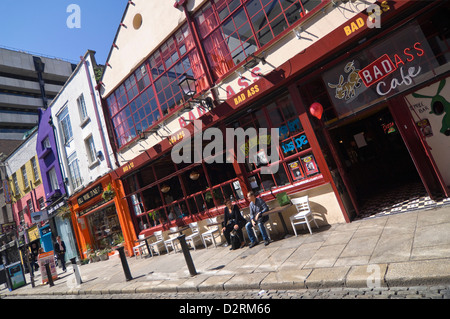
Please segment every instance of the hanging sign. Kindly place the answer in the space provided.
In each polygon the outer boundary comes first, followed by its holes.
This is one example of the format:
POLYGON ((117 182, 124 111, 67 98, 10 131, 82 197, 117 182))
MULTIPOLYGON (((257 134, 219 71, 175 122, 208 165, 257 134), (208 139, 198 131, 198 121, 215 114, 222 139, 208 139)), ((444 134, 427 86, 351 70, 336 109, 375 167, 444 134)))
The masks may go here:
POLYGON ((77 198, 77 202, 79 206, 83 205, 84 204, 92 199, 97 196, 102 194, 103 192, 103 186, 100 184, 98 185, 87 192, 81 195, 77 198))
POLYGON ((386 38, 381 40, 364 50, 325 72, 323 78, 333 104, 340 118, 353 114, 371 105, 420 83, 434 75, 431 71, 439 65, 417 21, 414 21, 405 27, 386 38), (416 80, 420 77, 420 82, 416 80))

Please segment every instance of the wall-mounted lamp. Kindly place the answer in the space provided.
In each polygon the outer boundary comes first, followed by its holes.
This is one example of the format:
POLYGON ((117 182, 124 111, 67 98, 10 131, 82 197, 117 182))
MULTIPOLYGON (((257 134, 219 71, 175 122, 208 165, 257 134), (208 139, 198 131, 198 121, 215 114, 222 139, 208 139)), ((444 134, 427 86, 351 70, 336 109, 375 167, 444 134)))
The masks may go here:
POLYGON ((161 187, 161 192, 164 193, 168 193, 170 190, 171 189, 170 186, 169 186, 165 184, 161 187))
POLYGON ((198 180, 200 175, 197 171, 195 171, 195 170, 191 172, 189 176, 190 179, 194 181, 198 180))
POLYGON ((301 39, 301 33, 304 31, 302 27, 297 27, 299 28, 294 28, 293 31, 297 38, 297 39, 301 39))
POLYGON ((260 57, 256 56, 252 53, 246 59, 246 63, 243 65, 244 69, 248 70, 252 69, 261 62, 263 65, 266 64, 266 61, 264 57, 260 57))
POLYGON ((196 88, 195 84, 196 80, 195 78, 185 73, 181 77, 178 83, 184 94, 187 98, 186 102, 190 105, 184 108, 191 109, 193 108, 190 102, 193 102, 198 104, 205 109, 210 110, 214 107, 213 101, 211 97, 207 97, 204 99, 193 98, 196 93, 196 88))

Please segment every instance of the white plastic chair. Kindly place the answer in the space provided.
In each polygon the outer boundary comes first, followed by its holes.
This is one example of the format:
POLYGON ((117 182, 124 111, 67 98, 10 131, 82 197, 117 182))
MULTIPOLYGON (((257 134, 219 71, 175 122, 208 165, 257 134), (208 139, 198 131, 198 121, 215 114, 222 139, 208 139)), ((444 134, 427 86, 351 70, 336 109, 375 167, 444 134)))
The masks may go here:
MULTIPOLYGON (((164 241, 164 244, 167 252, 170 254, 169 248, 171 248, 176 254, 177 250, 177 234, 172 234, 170 238, 164 241)), ((170 232, 177 232, 179 228, 178 226, 173 226, 175 227, 170 227, 170 232)))
POLYGON ((216 223, 217 223, 217 217, 213 217, 215 218, 209 218, 207 221, 207 226, 209 230, 201 234, 202 236, 202 240, 205 247, 206 248, 208 248, 207 241, 211 241, 214 245, 214 247, 217 247, 215 237, 215 233, 218 233, 220 237, 220 234, 218 225, 210 227, 209 225, 216 223))
MULTIPOLYGON (((133 247, 133 252, 136 258, 139 252, 139 256, 142 258, 145 249, 146 252, 147 248, 145 242, 143 242, 137 245, 138 246, 133 247)), ((140 235, 137 237, 141 240, 143 240, 145 237, 145 235, 140 235)), ((148 251, 147 254, 149 253, 148 251)))
POLYGON ((310 234, 312 234, 312 231, 310 225, 310 220, 314 221, 315 224, 318 229, 319 227, 312 214, 309 204, 309 200, 307 195, 299 198, 295 198, 291 200, 294 205, 296 206, 298 213, 290 217, 291 224, 293 228, 295 235, 298 236, 297 233, 295 226, 298 225, 302 224, 306 224, 309 230, 310 234))
POLYGON ((192 247, 193 247, 194 250, 196 250, 195 240, 200 240, 200 233, 199 229, 198 224, 197 222, 193 222, 189 224, 190 229, 191 227, 192 234, 185 237, 186 243, 192 247))
POLYGON ((155 231, 154 234, 157 240, 149 244, 150 249, 159 255, 160 255, 160 247, 165 247, 164 242, 162 231, 155 231), (156 251, 155 249, 156 247, 156 251))

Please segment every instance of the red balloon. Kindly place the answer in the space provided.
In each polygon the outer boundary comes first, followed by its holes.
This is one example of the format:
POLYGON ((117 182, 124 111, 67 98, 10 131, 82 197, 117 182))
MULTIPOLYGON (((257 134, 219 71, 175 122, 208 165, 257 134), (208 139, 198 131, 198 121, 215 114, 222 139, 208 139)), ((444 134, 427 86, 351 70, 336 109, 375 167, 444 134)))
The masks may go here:
POLYGON ((320 120, 322 116, 323 112, 323 107, 320 103, 316 102, 314 102, 310 107, 310 112, 312 115, 320 120))

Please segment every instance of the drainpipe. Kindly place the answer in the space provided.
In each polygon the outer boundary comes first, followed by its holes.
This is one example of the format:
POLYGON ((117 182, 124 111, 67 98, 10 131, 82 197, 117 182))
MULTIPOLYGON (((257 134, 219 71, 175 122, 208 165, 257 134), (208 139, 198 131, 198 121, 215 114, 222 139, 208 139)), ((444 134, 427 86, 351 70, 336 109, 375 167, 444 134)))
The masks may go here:
POLYGON ((98 105, 96 100, 93 86, 90 74, 86 60, 84 57, 80 57, 82 62, 83 62, 88 80, 91 96, 94 107, 96 118, 98 129, 100 133, 101 140, 104 154, 107 164, 108 167, 111 171, 112 167, 111 162, 109 157, 109 153, 107 150, 107 148, 103 129, 101 125, 98 109, 98 105))

